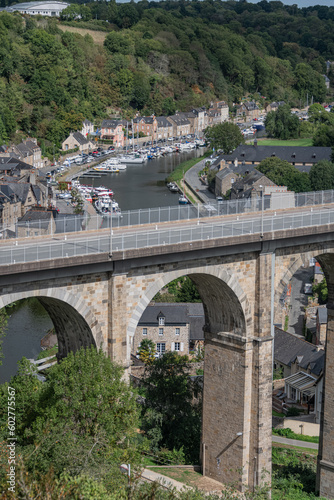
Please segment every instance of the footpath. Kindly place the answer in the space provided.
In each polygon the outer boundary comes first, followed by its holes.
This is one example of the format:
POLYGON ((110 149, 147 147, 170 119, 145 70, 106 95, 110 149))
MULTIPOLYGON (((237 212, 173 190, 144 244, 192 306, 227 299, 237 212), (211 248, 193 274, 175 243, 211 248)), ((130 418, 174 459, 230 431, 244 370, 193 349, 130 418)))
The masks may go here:
POLYGON ((285 438, 280 436, 276 436, 272 435, 272 441, 278 443, 298 447, 311 449, 318 450, 319 446, 317 443, 308 442, 299 440, 285 438))

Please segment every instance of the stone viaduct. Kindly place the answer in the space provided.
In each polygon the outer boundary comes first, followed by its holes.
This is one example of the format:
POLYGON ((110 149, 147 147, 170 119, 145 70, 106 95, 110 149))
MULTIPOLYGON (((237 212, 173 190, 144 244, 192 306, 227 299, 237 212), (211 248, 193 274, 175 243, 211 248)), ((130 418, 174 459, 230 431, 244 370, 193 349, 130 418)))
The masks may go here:
POLYGON ((68 351, 92 344, 103 349, 111 358, 130 370, 130 352, 136 325, 149 302, 162 287, 177 277, 188 275, 196 285, 203 301, 205 313, 205 342, 203 428, 201 449, 203 470, 206 475, 224 483, 236 482, 240 490, 260 484, 262 480, 262 473, 266 471, 265 481, 270 481, 271 467, 271 413, 273 326, 281 293, 295 271, 312 257, 317 258, 324 270, 328 282, 329 294, 325 387, 318 466, 318 487, 322 496, 334 499, 334 226, 328 225, 309 228, 293 229, 273 233, 257 234, 127 251, 115 252, 111 258, 108 254, 61 259, 9 266, 0 266, 0 308, 17 300, 33 296, 38 298, 50 315, 58 335, 59 357, 65 357, 68 351))

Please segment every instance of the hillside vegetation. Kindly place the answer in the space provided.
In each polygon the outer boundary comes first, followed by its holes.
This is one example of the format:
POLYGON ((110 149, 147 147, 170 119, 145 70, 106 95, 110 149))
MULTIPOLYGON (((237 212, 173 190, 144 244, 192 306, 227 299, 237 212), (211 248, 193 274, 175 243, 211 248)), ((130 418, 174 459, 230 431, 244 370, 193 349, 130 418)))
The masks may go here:
POLYGON ((169 115, 178 110, 188 110, 195 106, 208 105, 212 100, 225 99, 232 106, 244 96, 253 97, 262 103, 283 99, 291 105, 305 104, 307 98, 322 102, 327 95, 323 75, 326 70, 325 60, 334 56, 334 8, 321 7, 304 9, 285 6, 280 2, 263 2, 253 5, 245 1, 205 1, 147 2, 117 4, 109 2, 94 2, 83 5, 73 4, 63 12, 63 22, 76 28, 97 30, 95 35, 70 32, 55 19, 27 18, 5 12, 0 13, 1 53, 0 76, 0 140, 4 142, 27 134, 38 137, 42 145, 59 146, 70 131, 80 128, 83 117, 98 122, 115 110, 124 117, 132 117, 137 110, 144 114, 169 115), (107 33, 103 48, 101 44, 104 34, 97 31, 107 33), (83 17, 78 21, 73 21, 79 13, 83 17))

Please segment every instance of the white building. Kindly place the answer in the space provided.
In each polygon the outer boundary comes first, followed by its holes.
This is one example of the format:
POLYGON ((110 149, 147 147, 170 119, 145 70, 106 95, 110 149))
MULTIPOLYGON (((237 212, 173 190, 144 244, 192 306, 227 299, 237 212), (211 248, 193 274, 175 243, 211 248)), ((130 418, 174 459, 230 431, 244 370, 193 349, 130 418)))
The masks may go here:
POLYGON ((33 2, 21 3, 10 6, 3 9, 9 12, 19 12, 22 14, 36 15, 40 15, 54 17, 59 17, 61 12, 71 4, 63 2, 53 1, 47 2, 39 1, 41 2, 33 2))

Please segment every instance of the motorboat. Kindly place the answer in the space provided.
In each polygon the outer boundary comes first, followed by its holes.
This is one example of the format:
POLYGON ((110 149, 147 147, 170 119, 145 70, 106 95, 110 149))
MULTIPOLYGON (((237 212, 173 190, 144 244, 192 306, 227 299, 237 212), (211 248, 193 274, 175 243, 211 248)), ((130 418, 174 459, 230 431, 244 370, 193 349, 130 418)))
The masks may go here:
POLYGON ((102 164, 95 167, 93 167, 93 170, 98 172, 113 173, 119 173, 119 169, 117 166, 113 165, 110 165, 102 164))
POLYGON ((141 164, 145 162, 146 160, 146 158, 140 155, 124 155, 118 158, 121 163, 132 164, 141 164))
POLYGON ((187 205, 189 202, 185 195, 183 193, 179 198, 179 204, 182 205, 187 205))

